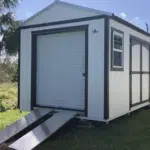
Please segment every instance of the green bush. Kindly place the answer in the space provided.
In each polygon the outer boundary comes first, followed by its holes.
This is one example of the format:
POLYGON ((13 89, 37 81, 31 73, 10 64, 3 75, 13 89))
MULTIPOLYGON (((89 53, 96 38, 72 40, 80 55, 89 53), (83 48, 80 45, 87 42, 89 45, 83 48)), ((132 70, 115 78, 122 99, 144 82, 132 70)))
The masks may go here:
POLYGON ((17 108, 17 84, 11 83, 6 83, 8 84, 4 83, 6 84, 1 84, 0 87, 0 112, 3 112, 7 110, 12 110, 17 108))
POLYGON ((7 59, 6 60, 2 62, 0 60, 0 83, 13 82, 18 82, 18 64, 17 60, 16 62, 11 62, 11 61, 9 58, 7 59))

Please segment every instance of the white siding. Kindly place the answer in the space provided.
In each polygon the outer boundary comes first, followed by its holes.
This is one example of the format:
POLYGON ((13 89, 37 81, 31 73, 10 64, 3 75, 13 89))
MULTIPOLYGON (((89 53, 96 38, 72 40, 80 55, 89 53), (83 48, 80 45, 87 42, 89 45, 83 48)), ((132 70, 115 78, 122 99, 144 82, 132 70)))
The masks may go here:
POLYGON ((21 105, 21 109, 26 110, 30 109, 31 100, 30 96, 31 92, 31 33, 32 31, 49 29, 74 26, 81 25, 89 24, 89 41, 88 45, 89 51, 88 60, 89 58, 88 73, 89 78, 88 81, 88 118, 95 120, 98 120, 103 121, 104 113, 104 94, 103 96, 104 90, 104 19, 100 19, 102 20, 95 20, 68 24, 62 25, 53 26, 45 27, 30 29, 26 29, 21 31, 21 83, 21 102, 20 100, 21 105), (95 29, 99 32, 97 33, 93 33, 94 28, 95 29))
POLYGON ((31 51, 30 51, 31 49, 31 34, 30 34, 24 30, 22 30, 21 33, 21 47, 20 54, 21 52, 20 57, 20 96, 21 94, 20 99, 20 108, 24 110, 30 110, 31 104, 30 106, 29 100, 30 102, 31 92, 31 51), (29 39, 30 39, 30 40, 26 40, 29 39))
POLYGON ((34 17, 30 19, 26 22, 25 23, 24 25, 29 25, 45 23, 51 22, 60 21, 72 19, 74 19, 88 17, 92 16, 101 15, 94 12, 88 11, 77 7, 71 6, 69 4, 69 6, 62 3, 57 3, 59 4, 56 4, 49 9, 47 9, 41 13, 40 13, 34 17))
MULTIPOLYGON (((109 110, 110 120, 116 118, 125 114, 129 112, 129 54, 130 38, 129 40, 130 34, 146 41, 150 41, 150 38, 128 27, 113 20, 110 20, 110 38, 111 36, 111 27, 113 27, 120 30, 124 32, 124 71, 110 71, 109 73, 109 110)), ((110 50, 109 57, 111 61, 111 38, 110 40, 109 46, 110 50)), ((131 109, 134 110, 140 108, 140 106, 138 106, 136 107, 131 109)), ((145 106, 143 103, 141 106, 145 106)), ((137 68, 136 64, 135 67, 137 68)), ((110 63, 109 67, 111 65, 110 63)), ((145 83, 144 81, 143 85, 145 83)), ((146 86, 145 84, 144 87, 146 86)), ((110 70, 110 68, 108 69, 110 70)))

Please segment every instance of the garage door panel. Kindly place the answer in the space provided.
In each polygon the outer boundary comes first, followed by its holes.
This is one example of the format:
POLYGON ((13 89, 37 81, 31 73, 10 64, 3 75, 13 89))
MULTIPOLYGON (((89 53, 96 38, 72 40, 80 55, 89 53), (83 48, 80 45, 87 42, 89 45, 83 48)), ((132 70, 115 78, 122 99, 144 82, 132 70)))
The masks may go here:
POLYGON ((58 34, 48 35, 44 35, 38 36, 37 41, 37 104, 42 105, 49 106, 60 107, 84 110, 85 94, 85 77, 82 75, 85 71, 85 32, 71 32, 58 34))
POLYGON ((149 46, 146 44, 142 44, 142 71, 144 71, 148 72, 149 70, 149 46))
POLYGON ((143 74, 142 77, 142 101, 148 100, 149 98, 149 74, 143 74))
POLYGON ((133 74, 132 77, 132 104, 135 104, 140 102, 140 75, 136 74, 133 74))

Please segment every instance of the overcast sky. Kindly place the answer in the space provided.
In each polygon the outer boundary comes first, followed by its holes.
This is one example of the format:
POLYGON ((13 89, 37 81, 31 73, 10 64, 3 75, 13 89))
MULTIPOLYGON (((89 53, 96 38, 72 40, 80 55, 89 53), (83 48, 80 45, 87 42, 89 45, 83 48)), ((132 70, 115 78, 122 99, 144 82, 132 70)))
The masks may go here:
MULTIPOLYGON (((75 4, 76 4, 89 7, 114 13, 119 16, 140 27, 144 29, 146 28, 145 25, 145 21, 149 23, 150 25, 150 0, 64 0, 62 1, 69 2, 75 4)), ((22 0, 18 6, 16 10, 16 15, 17 19, 19 19, 24 20, 28 18, 51 3, 55 0, 22 0)))

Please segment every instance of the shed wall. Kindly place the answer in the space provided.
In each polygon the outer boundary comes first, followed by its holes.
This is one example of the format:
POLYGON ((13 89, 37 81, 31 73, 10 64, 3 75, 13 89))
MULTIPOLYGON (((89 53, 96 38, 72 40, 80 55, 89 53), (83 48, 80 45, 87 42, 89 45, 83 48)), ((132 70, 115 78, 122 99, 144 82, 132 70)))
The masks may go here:
POLYGON ((21 56, 20 69, 20 108, 23 110, 30 110, 31 106, 31 32, 33 31, 51 29, 58 28, 75 26, 84 25, 89 25, 88 46, 88 52, 89 50, 88 59, 88 110, 88 119, 95 120, 103 121, 104 115, 104 19, 99 20, 85 21, 83 22, 73 23, 62 25, 44 27, 27 29, 21 30, 21 53, 20 58, 21 56), (92 33, 95 28, 98 32, 96 33, 92 33))
MULTIPOLYGON (((125 114, 133 110, 135 110, 143 106, 145 106, 145 104, 133 107, 130 111, 129 94, 129 61, 130 57, 129 53, 130 49, 130 35, 136 36, 137 37, 145 41, 146 41, 150 42, 150 37, 149 37, 134 30, 133 29, 111 19, 110 20, 110 30, 109 34, 110 38, 109 45, 109 58, 111 61, 111 27, 115 28, 124 32, 124 71, 111 71, 111 62, 110 60, 109 67, 109 108, 109 118, 110 120, 116 118, 125 114)), ((148 102, 147 104, 149 104, 148 102)))

